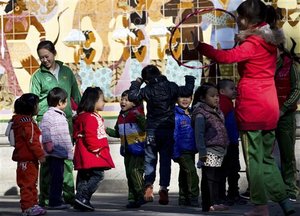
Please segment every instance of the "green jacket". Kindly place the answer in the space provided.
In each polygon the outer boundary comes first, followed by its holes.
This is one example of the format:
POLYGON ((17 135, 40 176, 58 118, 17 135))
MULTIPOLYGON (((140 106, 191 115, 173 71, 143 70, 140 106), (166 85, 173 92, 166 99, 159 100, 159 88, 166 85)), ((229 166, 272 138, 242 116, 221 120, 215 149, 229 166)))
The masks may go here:
POLYGON ((65 109, 65 113, 70 125, 72 121, 72 112, 70 98, 72 97, 77 104, 80 102, 81 96, 77 83, 76 79, 71 69, 63 64, 64 63, 60 61, 55 61, 60 67, 58 77, 58 81, 56 78, 51 72, 42 65, 40 67, 36 72, 32 75, 30 83, 30 92, 31 92, 39 96, 40 99, 39 104, 39 110, 36 121, 40 122, 44 114, 48 109, 47 98, 48 92, 55 87, 59 87, 65 89, 68 94, 68 101, 67 106, 65 109))

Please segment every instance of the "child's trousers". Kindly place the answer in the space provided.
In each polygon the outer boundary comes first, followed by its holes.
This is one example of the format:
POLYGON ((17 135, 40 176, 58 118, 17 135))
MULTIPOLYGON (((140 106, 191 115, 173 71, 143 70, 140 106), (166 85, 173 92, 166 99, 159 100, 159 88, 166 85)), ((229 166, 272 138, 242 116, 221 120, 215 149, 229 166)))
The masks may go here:
POLYGON ((199 179, 195 165, 195 154, 193 153, 183 153, 180 158, 179 158, 175 161, 178 162, 180 167, 178 182, 179 182, 179 199, 182 200, 186 200, 187 197, 189 200, 193 199, 197 200, 199 196, 199 179))
POLYGON ((90 201, 91 197, 93 194, 97 189, 99 185, 104 178, 104 173, 103 169, 98 168, 95 168, 91 169, 84 169, 78 170, 76 188, 77 192, 76 195, 76 199, 82 200, 83 199, 90 201))
POLYGON ((24 211, 29 208, 33 207, 33 206, 38 204, 37 179, 38 181, 38 168, 39 166, 37 161, 35 162, 30 161, 26 162, 18 162, 17 168, 16 173, 17 171, 17 183, 20 189, 20 198, 21 196, 20 202, 22 211, 24 211))
POLYGON ((144 156, 137 156, 130 154, 126 153, 124 157, 124 162, 126 173, 127 180, 128 184, 128 200, 129 202, 142 200, 144 195, 144 181, 143 177, 144 171, 144 156))

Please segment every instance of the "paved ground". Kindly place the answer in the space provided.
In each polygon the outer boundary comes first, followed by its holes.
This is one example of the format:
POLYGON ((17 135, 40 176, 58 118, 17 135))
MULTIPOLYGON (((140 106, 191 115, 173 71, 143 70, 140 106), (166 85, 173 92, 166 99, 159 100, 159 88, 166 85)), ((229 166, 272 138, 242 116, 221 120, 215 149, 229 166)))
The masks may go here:
MULTIPOLYGON (((159 205, 156 199, 153 203, 146 204, 139 209, 129 210, 125 208, 126 200, 126 194, 114 193, 113 194, 107 193, 102 194, 98 193, 93 196, 92 203, 96 209, 94 212, 79 212, 72 209, 61 211, 63 210, 56 210, 48 211, 47 215, 52 216, 101 216, 114 216, 118 215, 127 216, 137 215, 146 216, 152 216, 156 215, 165 216, 190 216, 195 215, 199 216, 204 215, 220 215, 225 216, 234 215, 242 215, 246 212, 253 207, 250 203, 245 205, 235 205, 231 207, 229 211, 208 213, 204 214, 201 210, 201 208, 191 208, 185 207, 185 208, 177 206, 177 194, 170 194, 170 201, 169 205, 165 206, 159 205)), ((0 216, 20 216, 19 201, 19 196, 0 196, 0 216)), ((270 202, 269 204, 270 216, 283 216, 280 207, 275 203, 270 202)), ((293 215, 300 215, 300 200, 294 203, 297 213, 293 215)))

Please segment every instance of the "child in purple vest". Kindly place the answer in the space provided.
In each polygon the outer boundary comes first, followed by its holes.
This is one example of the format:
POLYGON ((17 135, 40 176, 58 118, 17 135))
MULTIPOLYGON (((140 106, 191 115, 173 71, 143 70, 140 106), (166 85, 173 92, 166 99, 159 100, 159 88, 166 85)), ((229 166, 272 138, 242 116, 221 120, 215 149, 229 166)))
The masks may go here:
POLYGON ((124 162, 126 174, 128 185, 128 204, 125 206, 128 208, 138 208, 145 203, 144 198, 144 181, 143 177, 144 171, 144 148, 146 136, 145 129, 145 116, 143 108, 141 101, 136 101, 132 102, 128 100, 128 89, 122 93, 120 102, 121 110, 114 128, 115 129, 107 128, 106 131, 108 135, 113 137, 117 137, 121 139, 121 143, 120 152, 123 157, 124 155, 124 162))
POLYGON ((202 168, 201 190, 202 200, 202 211, 206 212, 211 211, 221 211, 226 210, 229 208, 221 203, 219 192, 219 187, 221 179, 221 167, 226 151, 228 144, 228 138, 226 129, 224 123, 224 117, 219 108, 219 96, 218 91, 215 85, 211 83, 203 83, 196 91, 194 95, 192 118, 194 127, 196 144, 199 154, 198 168, 202 168))

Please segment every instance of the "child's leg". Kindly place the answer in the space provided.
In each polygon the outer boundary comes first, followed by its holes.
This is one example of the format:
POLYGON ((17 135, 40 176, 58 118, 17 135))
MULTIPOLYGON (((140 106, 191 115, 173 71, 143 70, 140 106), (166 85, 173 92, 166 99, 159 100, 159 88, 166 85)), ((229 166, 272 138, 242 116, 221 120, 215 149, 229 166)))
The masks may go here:
POLYGON ((74 203, 75 193, 74 183, 73 170, 74 170, 73 161, 71 160, 64 160, 64 170, 63 187, 63 196, 65 203, 72 204, 74 203))
POLYGON ((201 187, 201 191, 202 205, 202 211, 207 212, 212 204, 211 203, 210 196, 210 192, 208 182, 208 172, 207 167, 203 166, 202 169, 201 187))
POLYGON ((130 165, 131 155, 130 155, 126 153, 124 156, 124 162, 126 175, 128 187, 128 202, 134 202, 135 200, 135 198, 133 188, 133 184, 131 180, 131 171, 132 167, 130 165))
POLYGON ((25 210, 30 208, 37 204, 37 191, 36 184, 38 176, 38 163, 26 162, 18 162, 17 173, 17 183, 20 189, 20 195, 21 197, 20 202, 22 211, 26 211, 25 210))
POLYGON ((43 164, 42 162, 40 167, 39 184, 39 205, 44 206, 48 206, 49 204, 49 189, 50 181, 49 168, 48 159, 46 156, 46 160, 43 164))
POLYGON ((196 202, 191 204, 196 205, 198 201, 199 193, 199 179, 197 173, 197 171, 195 165, 195 155, 193 154, 187 153, 185 154, 186 153, 182 154, 180 163, 181 169, 182 169, 184 174, 183 178, 186 180, 182 181, 185 183, 186 191, 186 197, 188 197, 190 203, 192 201, 196 202))
POLYGON ((64 159, 54 157, 50 157, 48 158, 49 162, 49 169, 51 177, 50 185, 49 198, 49 206, 53 207, 58 206, 60 206, 62 203, 62 193, 63 183, 64 163, 64 159))
POLYGON ((130 160, 128 165, 130 170, 130 179, 132 190, 134 195, 134 199, 135 201, 139 201, 143 200, 144 192, 144 181, 143 177, 144 169, 144 156, 138 156, 130 155, 130 160))
POLYGON ((147 131, 147 139, 145 147, 145 186, 147 187, 149 186, 153 186, 154 180, 155 182, 156 175, 157 155, 157 147, 156 138, 154 132, 155 131, 147 131))
POLYGON ((239 173, 240 169, 239 152, 239 145, 237 144, 232 144, 228 146, 227 153, 229 157, 228 158, 228 167, 226 168, 228 171, 228 195, 229 199, 234 199, 238 197, 239 197, 239 189, 238 182, 240 177, 239 173))
POLYGON ((179 205, 187 205, 188 203, 188 188, 186 176, 186 173, 183 167, 182 162, 183 164, 182 160, 184 160, 181 156, 178 160, 179 166, 178 187, 179 185, 179 200, 178 198, 179 205))

